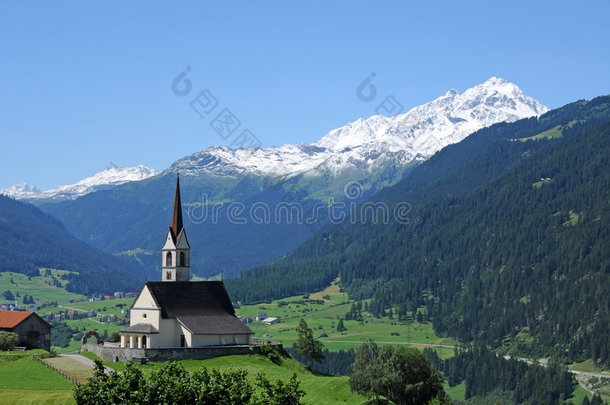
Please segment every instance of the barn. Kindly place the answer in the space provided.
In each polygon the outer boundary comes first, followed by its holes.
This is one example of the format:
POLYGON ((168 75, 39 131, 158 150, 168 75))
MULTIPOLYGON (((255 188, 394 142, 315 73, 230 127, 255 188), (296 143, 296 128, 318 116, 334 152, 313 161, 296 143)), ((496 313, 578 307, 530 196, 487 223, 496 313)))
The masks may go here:
POLYGON ((17 334, 20 339, 20 345, 30 348, 40 348, 49 351, 51 344, 51 330, 52 326, 34 312, 16 311, 0 311, 0 331, 12 332, 17 334))

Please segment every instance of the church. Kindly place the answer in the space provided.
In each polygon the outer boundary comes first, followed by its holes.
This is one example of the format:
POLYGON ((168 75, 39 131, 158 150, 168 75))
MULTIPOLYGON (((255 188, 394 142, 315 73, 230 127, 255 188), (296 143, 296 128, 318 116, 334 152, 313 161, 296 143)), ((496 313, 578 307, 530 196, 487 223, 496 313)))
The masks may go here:
POLYGON ((130 326, 121 330, 120 348, 133 349, 176 348, 191 348, 230 345, 248 345, 253 332, 236 315, 228 294, 222 281, 190 281, 190 247, 183 224, 179 178, 177 176, 171 224, 168 230, 162 250, 162 281, 145 283, 138 294, 130 310, 130 326))

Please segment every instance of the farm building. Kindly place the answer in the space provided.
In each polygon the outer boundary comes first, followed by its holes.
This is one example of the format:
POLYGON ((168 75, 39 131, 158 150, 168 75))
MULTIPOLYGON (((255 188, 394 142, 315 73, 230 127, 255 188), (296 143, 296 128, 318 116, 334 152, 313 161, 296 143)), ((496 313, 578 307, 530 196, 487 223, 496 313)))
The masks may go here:
POLYGON ((52 326, 34 312, 16 311, 0 311, 0 331, 4 331, 16 333, 20 339, 20 344, 26 347, 33 348, 40 348, 46 350, 50 350, 51 342, 51 330, 52 326))

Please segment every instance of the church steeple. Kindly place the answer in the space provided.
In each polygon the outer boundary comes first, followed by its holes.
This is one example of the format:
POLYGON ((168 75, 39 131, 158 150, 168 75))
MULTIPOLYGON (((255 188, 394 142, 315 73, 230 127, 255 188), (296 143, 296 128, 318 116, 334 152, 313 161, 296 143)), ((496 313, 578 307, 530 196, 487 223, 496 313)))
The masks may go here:
POLYGON ((182 230, 183 226, 182 212, 180 191, 179 174, 177 174, 176 185, 174 200, 173 210, 171 222, 171 227, 174 233, 174 236, 177 237, 182 230))
POLYGON ((177 175, 173 209, 170 226, 167 232, 165 243, 162 249, 162 281, 190 281, 190 248, 183 225, 180 189, 179 176, 177 175))

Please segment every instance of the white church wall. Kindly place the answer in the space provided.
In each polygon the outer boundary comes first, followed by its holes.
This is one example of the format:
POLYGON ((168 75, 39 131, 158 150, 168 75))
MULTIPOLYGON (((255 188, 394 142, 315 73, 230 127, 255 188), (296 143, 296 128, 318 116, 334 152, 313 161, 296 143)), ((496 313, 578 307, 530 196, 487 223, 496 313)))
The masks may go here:
POLYGON ((192 335, 193 348, 194 347, 224 345, 249 344, 250 340, 250 335, 246 334, 225 334, 221 335, 201 334, 197 335, 192 335))
POLYGON ((147 287, 143 287, 143 289, 139 295, 137 301, 133 304, 133 308, 158 308, 152 295, 147 287))
POLYGON ((158 328, 160 333, 156 335, 155 340, 155 347, 179 347, 180 343, 179 336, 180 324, 174 319, 160 319, 160 324, 158 328))

